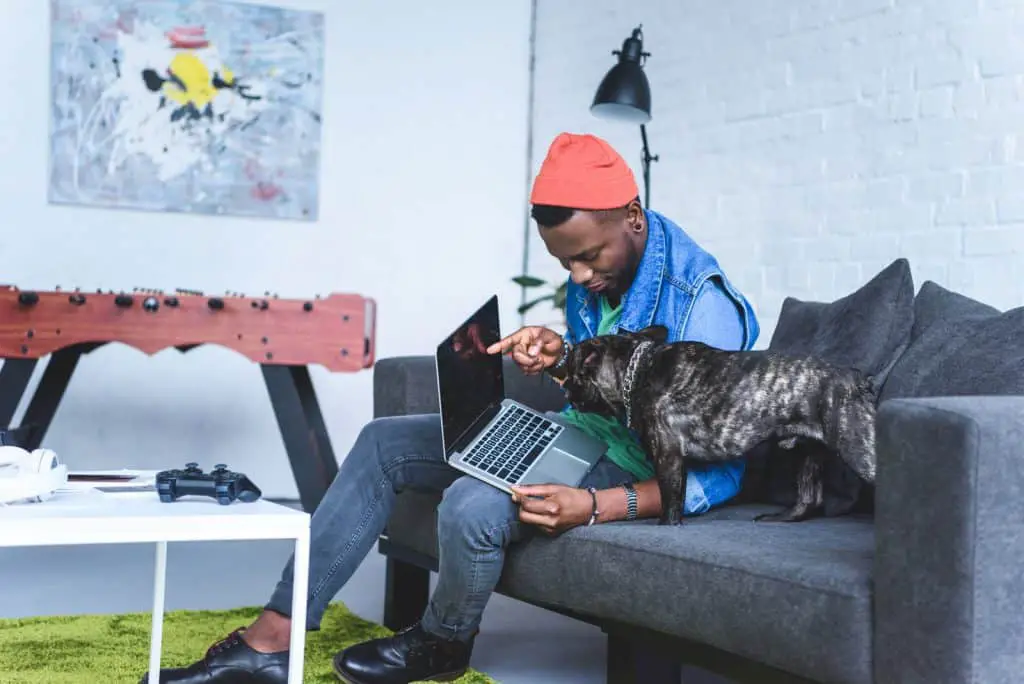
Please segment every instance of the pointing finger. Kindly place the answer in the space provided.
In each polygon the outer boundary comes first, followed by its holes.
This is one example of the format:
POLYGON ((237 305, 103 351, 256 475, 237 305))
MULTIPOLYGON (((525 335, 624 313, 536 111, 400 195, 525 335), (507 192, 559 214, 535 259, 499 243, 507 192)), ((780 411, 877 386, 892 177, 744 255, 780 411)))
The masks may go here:
POLYGON ((511 343, 506 340, 501 340, 489 346, 486 350, 488 354, 492 354, 501 353, 507 351, 507 349, 511 347, 511 343))
POLYGON ((517 334, 513 334, 506 337, 491 345, 487 349, 488 354, 502 353, 507 352, 515 346, 519 340, 517 334))

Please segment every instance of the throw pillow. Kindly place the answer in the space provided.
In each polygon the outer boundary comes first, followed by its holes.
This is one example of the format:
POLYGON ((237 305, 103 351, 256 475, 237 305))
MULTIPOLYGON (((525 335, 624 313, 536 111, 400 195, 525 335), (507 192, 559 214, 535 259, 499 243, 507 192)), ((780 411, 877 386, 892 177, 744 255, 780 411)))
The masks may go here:
POLYGON ((915 303, 915 323, 910 345, 894 366, 883 389, 881 400, 902 397, 1024 394, 1024 348, 1020 343, 1021 332, 1024 328, 1024 307, 1019 307, 1005 312, 944 288, 934 282, 925 281, 915 303))
POLYGON ((789 296, 784 300, 779 319, 768 349, 790 354, 811 354, 831 363, 856 368, 876 378, 886 370, 909 340, 914 320, 914 287, 909 262, 902 258, 894 261, 857 290, 830 303, 803 301, 789 296))

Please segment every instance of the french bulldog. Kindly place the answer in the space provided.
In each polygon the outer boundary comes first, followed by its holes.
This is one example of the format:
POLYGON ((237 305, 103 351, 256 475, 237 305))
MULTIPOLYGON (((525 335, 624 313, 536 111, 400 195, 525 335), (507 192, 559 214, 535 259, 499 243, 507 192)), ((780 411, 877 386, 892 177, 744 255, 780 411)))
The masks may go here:
POLYGON ((667 328, 656 325, 639 331, 597 336, 575 345, 567 354, 563 387, 568 402, 577 410, 617 418, 638 435, 641 445, 653 460, 663 508, 658 524, 675 526, 681 522, 688 462, 721 462, 740 458, 765 440, 790 447, 797 438, 818 441, 825 449, 805 449, 797 484, 797 503, 783 512, 756 516, 755 520, 794 522, 816 517, 823 504, 822 458, 839 456, 861 479, 873 484, 876 470, 875 435, 876 389, 871 378, 855 369, 837 367, 814 358, 788 356, 770 351, 727 351, 694 341, 667 342, 667 328))

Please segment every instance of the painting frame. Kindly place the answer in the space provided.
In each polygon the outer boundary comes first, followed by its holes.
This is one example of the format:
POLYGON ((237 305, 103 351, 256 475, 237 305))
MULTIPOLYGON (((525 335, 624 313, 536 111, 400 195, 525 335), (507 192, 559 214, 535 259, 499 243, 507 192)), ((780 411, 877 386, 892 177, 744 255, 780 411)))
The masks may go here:
POLYGON ((98 208, 311 221, 319 219, 322 116, 324 96, 325 25, 323 12, 232 0, 50 0, 50 101, 47 192, 49 204, 98 208))

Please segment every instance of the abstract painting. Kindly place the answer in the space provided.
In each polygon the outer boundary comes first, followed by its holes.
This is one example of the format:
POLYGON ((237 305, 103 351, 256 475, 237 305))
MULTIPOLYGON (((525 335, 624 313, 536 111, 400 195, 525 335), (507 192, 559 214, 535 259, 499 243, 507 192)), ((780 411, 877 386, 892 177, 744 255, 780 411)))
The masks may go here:
POLYGON ((322 13, 214 0, 51 0, 51 96, 49 198, 52 203, 101 207, 308 220, 316 220, 318 214, 324 36, 322 13))

